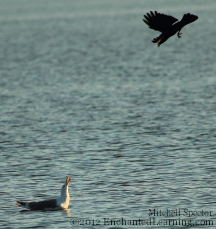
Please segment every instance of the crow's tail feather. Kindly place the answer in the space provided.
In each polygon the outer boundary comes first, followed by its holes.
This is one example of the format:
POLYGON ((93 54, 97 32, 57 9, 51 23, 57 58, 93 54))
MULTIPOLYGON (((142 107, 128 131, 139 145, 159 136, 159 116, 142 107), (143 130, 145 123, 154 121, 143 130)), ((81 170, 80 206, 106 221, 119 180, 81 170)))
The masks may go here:
POLYGON ((186 14, 184 14, 182 20, 181 19, 181 24, 184 26, 193 22, 197 20, 198 18, 198 16, 188 13, 186 14))

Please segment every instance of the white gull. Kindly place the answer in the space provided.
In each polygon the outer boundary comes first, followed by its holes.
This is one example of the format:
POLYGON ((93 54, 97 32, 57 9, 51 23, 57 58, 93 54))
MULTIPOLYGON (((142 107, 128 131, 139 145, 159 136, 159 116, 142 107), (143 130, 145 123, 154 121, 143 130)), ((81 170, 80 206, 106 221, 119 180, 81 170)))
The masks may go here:
POLYGON ((70 199, 68 188, 71 178, 68 176, 64 185, 62 186, 61 191, 61 196, 54 199, 52 199, 41 201, 28 201, 30 202, 24 201, 17 201, 17 203, 15 206, 23 207, 28 209, 31 210, 54 210, 63 209, 67 209, 69 205, 70 199))

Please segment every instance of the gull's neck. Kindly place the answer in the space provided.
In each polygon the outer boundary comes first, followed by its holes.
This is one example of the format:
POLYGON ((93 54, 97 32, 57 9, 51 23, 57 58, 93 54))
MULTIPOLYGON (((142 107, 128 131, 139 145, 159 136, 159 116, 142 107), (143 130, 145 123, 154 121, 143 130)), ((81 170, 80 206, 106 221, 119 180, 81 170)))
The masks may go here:
POLYGON ((61 191, 61 196, 59 197, 65 198, 65 199, 69 197, 70 197, 69 194, 68 188, 67 186, 66 190, 61 191))
POLYGON ((65 190, 61 190, 61 196, 57 198, 56 198, 58 206, 59 204, 61 208, 66 209, 67 209, 69 205, 70 199, 68 188, 68 185, 65 190))

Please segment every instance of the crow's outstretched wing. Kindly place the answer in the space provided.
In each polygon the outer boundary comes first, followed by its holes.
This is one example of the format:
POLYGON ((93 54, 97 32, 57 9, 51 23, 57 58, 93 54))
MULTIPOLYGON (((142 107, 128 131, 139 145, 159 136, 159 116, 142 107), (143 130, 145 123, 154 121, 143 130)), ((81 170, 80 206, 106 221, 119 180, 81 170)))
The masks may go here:
POLYGON ((150 11, 150 13, 148 13, 145 15, 144 16, 145 19, 142 20, 148 25, 150 29, 153 29, 162 32, 167 31, 171 26, 173 24, 179 20, 172 16, 159 13, 156 10, 154 14, 154 12, 150 11))

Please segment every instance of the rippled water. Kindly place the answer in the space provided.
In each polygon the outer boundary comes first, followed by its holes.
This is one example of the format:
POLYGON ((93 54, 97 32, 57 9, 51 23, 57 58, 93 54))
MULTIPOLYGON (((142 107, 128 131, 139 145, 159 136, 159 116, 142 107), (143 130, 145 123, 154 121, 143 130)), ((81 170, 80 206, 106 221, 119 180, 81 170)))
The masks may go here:
MULTIPOLYGON (((129 225, 107 225, 103 218, 133 220, 139 219, 148 220, 149 209, 165 210, 186 208, 192 211, 212 211, 213 217, 176 217, 183 219, 212 219, 216 225, 216 207, 215 203, 216 171, 215 165, 216 157, 216 48, 215 44, 216 4, 215 0, 207 1, 165 0, 161 1, 127 0, 58 1, 52 0, 38 1, 16 0, 1 0, 0 5, 0 129, 1 177, 0 222, 1 228, 70 228, 72 217, 92 220, 89 224, 100 221, 100 226, 85 226, 85 228, 131 228, 129 225), (151 10, 155 10, 172 15, 180 19, 184 13, 190 12, 199 16, 198 20, 184 28, 182 38, 172 37, 159 48, 150 41, 160 33, 150 30, 142 21, 143 14, 151 10), (58 196, 62 185, 68 175, 72 177, 70 188, 71 201, 68 211, 53 211, 43 212, 23 211, 15 205, 16 200, 41 200, 58 196)), ((155 228, 153 225, 137 225, 132 228, 155 228)), ((156 228, 187 228, 187 226, 161 226, 156 228)), ((157 221, 167 217, 156 217, 157 221)), ((201 226, 198 228, 209 228, 209 226, 201 226)))

